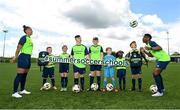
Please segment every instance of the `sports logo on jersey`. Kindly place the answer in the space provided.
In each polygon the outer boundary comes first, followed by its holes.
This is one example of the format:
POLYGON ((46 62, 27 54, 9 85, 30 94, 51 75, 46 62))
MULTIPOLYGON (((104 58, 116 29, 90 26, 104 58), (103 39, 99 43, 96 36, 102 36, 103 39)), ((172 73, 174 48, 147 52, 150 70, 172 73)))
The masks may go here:
POLYGON ((161 67, 159 66, 161 65, 157 65, 157 68, 161 67))

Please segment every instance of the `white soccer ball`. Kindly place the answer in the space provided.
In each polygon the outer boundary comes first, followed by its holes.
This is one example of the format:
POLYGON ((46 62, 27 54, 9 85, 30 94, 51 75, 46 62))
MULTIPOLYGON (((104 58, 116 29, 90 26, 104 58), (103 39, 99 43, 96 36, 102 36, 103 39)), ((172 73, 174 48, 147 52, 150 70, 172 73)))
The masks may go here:
POLYGON ((98 88, 98 84, 97 83, 93 83, 91 86, 91 90, 96 91, 98 88))
POLYGON ((109 82, 106 86, 106 90, 108 91, 112 91, 114 88, 112 84, 110 83, 109 82))
POLYGON ((76 86, 75 84, 72 88, 72 91, 76 93, 80 92, 80 86, 76 84, 76 86))
POLYGON ((156 93, 158 90, 157 85, 151 85, 150 88, 149 88, 152 93, 156 93))
POLYGON ((47 82, 47 83, 44 84, 43 87, 44 90, 49 90, 51 88, 51 84, 47 82))
POLYGON ((134 28, 138 26, 138 24, 137 20, 134 20, 130 21, 130 25, 129 23, 130 27, 134 28))

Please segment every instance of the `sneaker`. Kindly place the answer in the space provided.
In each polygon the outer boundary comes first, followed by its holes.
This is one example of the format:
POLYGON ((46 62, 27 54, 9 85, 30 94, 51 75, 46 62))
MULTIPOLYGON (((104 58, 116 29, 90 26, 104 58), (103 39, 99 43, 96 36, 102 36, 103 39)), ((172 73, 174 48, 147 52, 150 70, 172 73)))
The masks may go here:
POLYGON ((158 97, 163 96, 163 93, 158 92, 152 95, 154 97, 158 97))
POLYGON ((57 90, 57 87, 55 86, 51 87, 55 90, 57 90))
POLYGON ((117 90, 115 87, 114 92, 118 92, 118 88, 117 90))
POLYGON ((64 88, 64 91, 67 91, 67 88, 64 88))
POLYGON ((12 93, 12 97, 18 98, 22 98, 22 96, 17 92, 13 94, 12 93))
POLYGON ((104 88, 103 87, 102 92, 106 92, 106 89, 104 88))
POLYGON ((44 90, 44 87, 42 87, 41 86, 40 91, 44 90))
POLYGON ((26 94, 27 95, 32 93, 25 90, 18 92, 21 94, 26 94))
POLYGON ((64 90, 64 88, 60 88, 62 89, 59 91, 63 92, 64 90))

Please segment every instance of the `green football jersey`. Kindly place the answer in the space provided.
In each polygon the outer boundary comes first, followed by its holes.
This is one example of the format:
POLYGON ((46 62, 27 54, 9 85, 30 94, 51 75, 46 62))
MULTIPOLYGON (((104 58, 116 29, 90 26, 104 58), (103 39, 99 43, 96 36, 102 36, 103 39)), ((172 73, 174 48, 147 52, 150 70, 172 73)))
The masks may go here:
MULTIPOLYGON (((150 53, 159 61, 170 61, 170 56, 163 50, 149 50, 150 53)), ((145 46, 150 47, 155 47, 159 45, 157 44, 153 41, 151 41, 145 46)))
POLYGON ((59 54, 60 58, 69 58, 70 55, 67 53, 63 53, 65 52, 61 53, 60 56, 59 54))
POLYGON ((92 45, 89 49, 90 58, 93 60, 101 60, 101 54, 103 51, 103 50, 102 46, 98 45, 92 45))
MULTIPOLYGON (((85 57, 88 53, 87 47, 81 44, 80 45, 76 45, 72 47, 71 54, 74 58, 75 59, 85 59, 85 57)), ((87 66, 85 64, 77 63, 73 65, 77 66, 79 68, 84 68, 87 66)))
MULTIPOLYGON (((54 62, 50 62, 44 67, 49 68, 55 67, 55 66, 54 62)), ((54 57, 54 55, 50 54, 49 53, 48 57, 54 57)))
POLYGON ((26 36, 26 42, 24 44, 21 49, 21 53, 27 54, 31 55, 33 50, 33 43, 31 39, 31 37, 26 36))
MULTIPOLYGON (((116 61, 120 62, 118 61, 125 62, 126 61, 125 58, 116 58, 116 61)), ((116 69, 126 69, 126 66, 117 66, 116 69)))

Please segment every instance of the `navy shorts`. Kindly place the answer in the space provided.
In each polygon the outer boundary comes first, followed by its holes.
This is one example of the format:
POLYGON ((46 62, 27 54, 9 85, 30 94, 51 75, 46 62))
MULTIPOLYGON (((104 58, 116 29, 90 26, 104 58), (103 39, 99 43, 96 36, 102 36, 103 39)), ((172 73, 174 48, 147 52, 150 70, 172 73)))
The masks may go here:
POLYGON ((120 78, 125 78, 126 76, 126 69, 118 69, 117 72, 117 77, 120 78))
POLYGON ((59 73, 68 73, 69 71, 69 64, 67 63, 60 63, 59 66, 59 73))
POLYGON ((48 78, 49 75, 50 78, 54 77, 54 67, 48 68, 44 67, 43 70, 42 78, 43 77, 44 78, 48 78))
POLYGON ((131 71, 132 75, 141 74, 141 66, 139 67, 131 67, 131 71))
POLYGON ((101 67, 103 66, 99 65, 90 65, 90 71, 101 71, 101 67))
POLYGON ((85 74, 86 70, 85 68, 80 68, 74 65, 73 66, 73 72, 76 73, 78 72, 80 74, 85 74))
POLYGON ((166 69, 166 68, 169 63, 169 61, 158 61, 156 65, 156 68, 160 68, 162 70, 166 69))
POLYGON ((27 54, 25 54, 21 53, 18 57, 17 67, 20 68, 29 69, 31 66, 31 55, 27 54))

